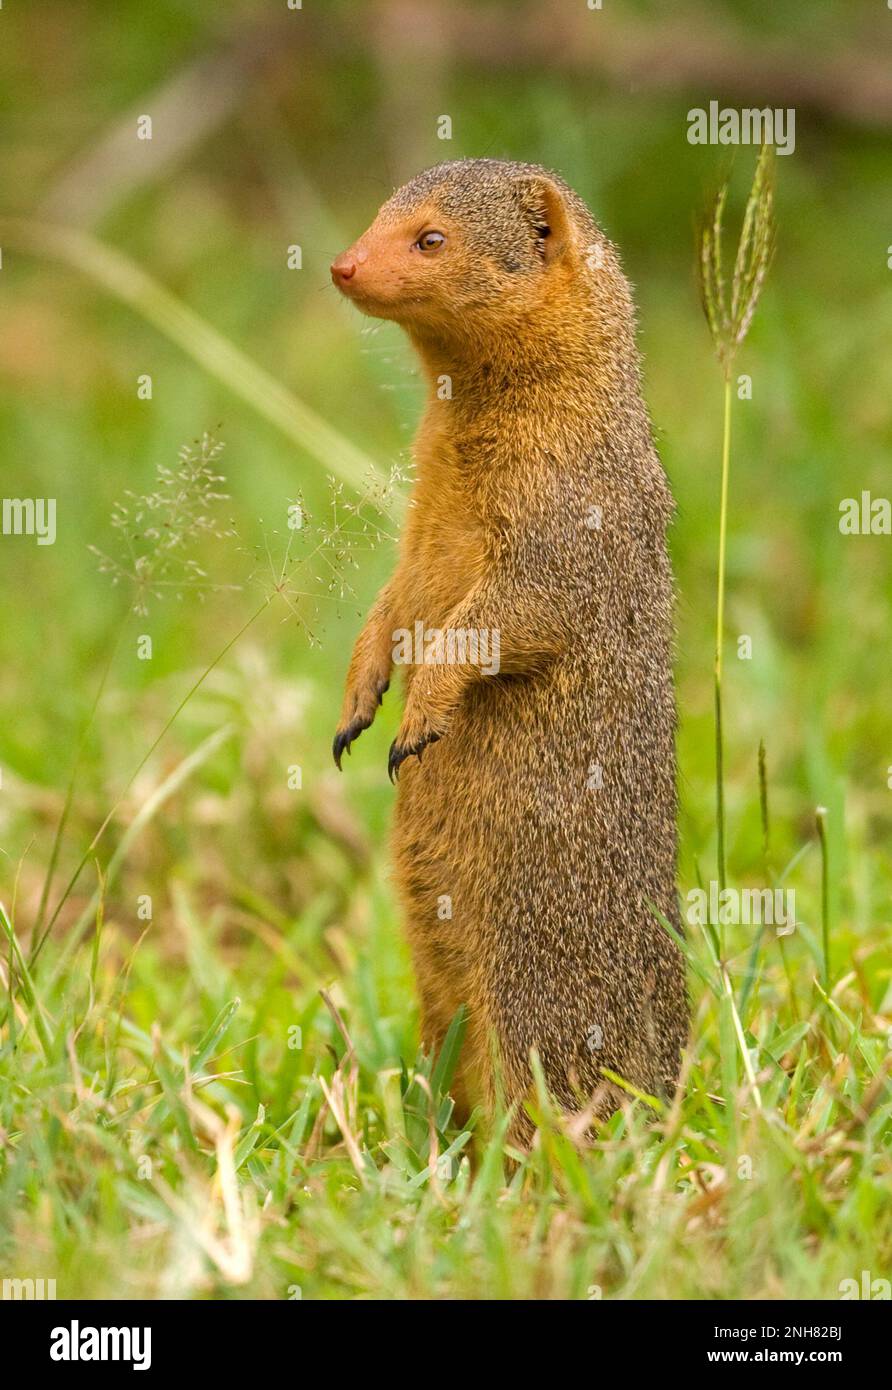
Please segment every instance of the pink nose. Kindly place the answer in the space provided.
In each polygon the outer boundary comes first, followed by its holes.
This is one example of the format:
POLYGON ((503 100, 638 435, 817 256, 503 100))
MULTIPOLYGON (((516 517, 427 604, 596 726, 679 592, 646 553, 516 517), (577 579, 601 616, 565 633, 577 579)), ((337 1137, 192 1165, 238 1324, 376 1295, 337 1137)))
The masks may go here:
POLYGON ((349 253, 345 252, 338 256, 331 265, 330 269, 333 282, 340 287, 350 281, 355 274, 357 268, 355 260, 349 253))

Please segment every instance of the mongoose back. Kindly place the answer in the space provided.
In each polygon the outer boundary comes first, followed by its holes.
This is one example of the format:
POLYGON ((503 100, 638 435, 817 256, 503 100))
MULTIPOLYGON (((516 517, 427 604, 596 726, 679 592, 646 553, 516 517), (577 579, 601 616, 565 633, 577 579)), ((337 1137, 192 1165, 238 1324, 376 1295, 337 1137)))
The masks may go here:
POLYGON ((393 840, 396 877, 418 981, 423 1042, 437 1048, 460 1004, 468 1009, 468 1028, 455 1090, 458 1106, 492 1108, 498 1096, 514 1108, 513 1138, 527 1143, 534 1131, 524 1103, 532 1093, 531 1049, 537 1050, 550 1091, 568 1111, 608 1115, 621 1097, 604 1070, 649 1093, 665 1094, 677 1079, 688 1019, 682 956, 653 909, 680 929, 676 887, 675 701, 672 676, 673 586, 665 539, 674 506, 643 404, 631 295, 614 250, 579 197, 558 176, 537 166, 482 158, 445 163, 420 174, 389 198, 366 233, 331 266, 334 283, 362 312, 402 324, 420 357, 430 390, 415 446, 417 476, 394 575, 379 594, 354 648, 334 751, 336 762, 373 718, 395 663, 404 666, 405 708, 388 766, 398 785, 393 840))

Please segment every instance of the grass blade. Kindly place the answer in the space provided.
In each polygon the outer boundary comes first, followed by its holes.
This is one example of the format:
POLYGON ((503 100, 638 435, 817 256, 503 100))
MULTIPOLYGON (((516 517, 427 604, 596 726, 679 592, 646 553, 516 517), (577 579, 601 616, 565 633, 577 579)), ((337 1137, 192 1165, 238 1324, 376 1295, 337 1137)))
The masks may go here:
POLYGON ((28 220, 0 218, 0 238, 5 246, 21 248, 26 253, 58 261, 78 270, 140 315, 319 463, 325 470, 359 491, 371 481, 383 486, 387 482, 373 460, 225 337, 122 253, 81 230, 28 220))

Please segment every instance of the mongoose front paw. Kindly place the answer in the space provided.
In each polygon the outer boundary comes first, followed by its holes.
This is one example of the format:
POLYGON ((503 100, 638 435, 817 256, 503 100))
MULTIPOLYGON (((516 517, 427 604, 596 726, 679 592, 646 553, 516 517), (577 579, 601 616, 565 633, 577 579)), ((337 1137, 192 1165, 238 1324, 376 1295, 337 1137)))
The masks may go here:
POLYGON ((357 699, 352 702, 354 712, 351 718, 343 720, 333 739, 332 752, 336 766, 341 770, 341 760, 344 753, 349 753, 352 744, 362 731, 371 726, 377 707, 381 704, 384 694, 389 687, 389 680, 385 680, 376 687, 373 697, 361 702, 357 699))
POLYGON ((434 731, 424 735, 412 745, 402 743, 398 740, 394 741, 391 746, 388 759, 388 773, 391 783, 398 779, 398 770, 401 764, 410 756, 417 756, 420 763, 424 748, 439 739, 440 735, 434 731))

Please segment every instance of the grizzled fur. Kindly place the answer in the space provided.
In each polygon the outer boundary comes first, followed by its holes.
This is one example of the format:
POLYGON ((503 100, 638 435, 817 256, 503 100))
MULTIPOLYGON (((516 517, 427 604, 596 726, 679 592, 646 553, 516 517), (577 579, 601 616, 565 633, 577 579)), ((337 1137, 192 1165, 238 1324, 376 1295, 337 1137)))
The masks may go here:
POLYGON ((673 586, 665 539, 673 508, 641 395, 632 301, 617 256, 580 199, 556 176, 532 165, 464 159, 423 172, 390 198, 367 233, 332 268, 342 290, 367 312, 402 322, 419 352, 431 389, 416 443, 417 479, 395 573, 379 596, 355 647, 335 749, 337 759, 372 718, 391 674, 395 628, 499 629, 502 663, 496 676, 470 664, 405 666, 405 709, 390 761, 399 778, 393 841, 397 881, 418 980, 424 1042, 435 1047, 461 1003, 470 1011, 458 1087, 460 1103, 492 1106, 499 1090, 517 1107, 514 1136, 527 1142, 532 1127, 522 1106, 531 1089, 530 1050, 537 1049, 549 1087, 567 1109, 609 1114, 621 1094, 604 1080, 603 1067, 650 1093, 665 1093, 677 1078, 688 1018, 682 958, 650 904, 680 929, 676 890, 675 708, 672 675, 673 586), (412 245, 425 226, 444 232, 446 243, 432 255, 412 245), (440 399, 448 376, 453 397, 440 399))

